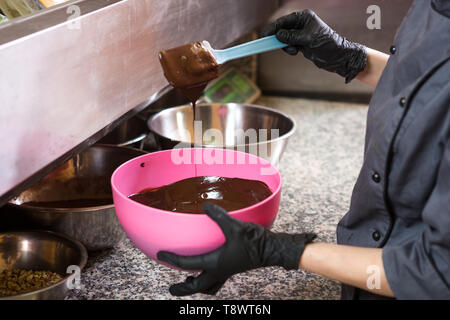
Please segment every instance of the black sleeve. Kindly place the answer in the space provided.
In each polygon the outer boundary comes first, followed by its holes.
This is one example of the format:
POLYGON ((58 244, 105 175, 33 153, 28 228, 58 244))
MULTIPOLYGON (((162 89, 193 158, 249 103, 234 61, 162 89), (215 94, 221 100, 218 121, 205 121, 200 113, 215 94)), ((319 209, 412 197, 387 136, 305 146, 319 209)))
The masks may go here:
POLYGON ((425 226, 419 237, 405 244, 398 246, 384 247, 382 256, 387 279, 397 299, 450 299, 450 139, 447 140, 440 167, 436 184, 422 212, 422 218, 425 226))

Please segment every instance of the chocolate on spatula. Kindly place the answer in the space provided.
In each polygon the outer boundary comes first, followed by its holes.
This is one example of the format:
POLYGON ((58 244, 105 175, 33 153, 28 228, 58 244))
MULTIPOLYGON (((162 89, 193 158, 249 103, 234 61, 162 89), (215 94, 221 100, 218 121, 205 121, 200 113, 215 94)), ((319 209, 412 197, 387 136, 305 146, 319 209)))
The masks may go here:
POLYGON ((160 60, 165 76, 171 85, 179 91, 194 104, 198 99, 202 93, 208 82, 218 77, 219 64, 215 58, 211 47, 206 40, 201 42, 195 42, 171 49, 161 51, 159 55, 160 60))
POLYGON ((159 55, 160 60, 165 76, 171 85, 183 94, 187 98, 191 101, 194 107, 194 120, 195 118, 195 103, 202 93, 209 81, 218 77, 219 66, 228 61, 264 52, 286 47, 287 45, 277 40, 275 36, 270 36, 222 50, 213 49, 208 41, 195 42, 177 47, 172 49, 161 51, 159 55))

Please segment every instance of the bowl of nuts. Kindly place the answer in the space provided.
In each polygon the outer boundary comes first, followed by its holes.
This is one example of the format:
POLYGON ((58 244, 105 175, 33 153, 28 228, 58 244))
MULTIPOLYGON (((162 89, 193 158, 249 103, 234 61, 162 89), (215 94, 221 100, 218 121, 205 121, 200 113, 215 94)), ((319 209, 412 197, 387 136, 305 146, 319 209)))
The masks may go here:
POLYGON ((0 232, 0 299, 23 300, 55 300, 64 299, 71 288, 76 288, 79 284, 79 275, 87 260, 87 251, 81 243, 66 236, 48 231, 17 231, 13 232, 0 232))

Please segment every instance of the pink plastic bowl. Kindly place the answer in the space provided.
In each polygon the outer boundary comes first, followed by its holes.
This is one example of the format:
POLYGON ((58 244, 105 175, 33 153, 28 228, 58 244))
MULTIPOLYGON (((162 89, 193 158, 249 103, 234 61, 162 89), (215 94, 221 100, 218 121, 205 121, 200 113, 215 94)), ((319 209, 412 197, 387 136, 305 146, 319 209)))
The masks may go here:
POLYGON ((111 180, 115 207, 119 221, 130 240, 143 252, 151 258, 161 263, 156 257, 157 251, 164 250, 183 255, 191 255, 202 254, 213 250, 223 245, 225 239, 221 230, 216 223, 204 214, 192 214, 176 213, 157 209, 146 206, 131 200, 128 196, 147 188, 163 186, 180 180, 196 176, 212 176, 233 177, 263 181, 269 186, 273 194, 265 200, 250 207, 230 212, 230 215, 243 221, 256 223, 271 228, 278 212, 281 192, 281 177, 277 169, 265 160, 250 154, 229 150, 207 148, 209 149, 186 149, 170 150, 144 155, 129 161, 120 166, 113 174, 111 180), (183 156, 184 162, 180 164, 180 156, 183 156), (211 159, 216 159, 213 165, 211 159))

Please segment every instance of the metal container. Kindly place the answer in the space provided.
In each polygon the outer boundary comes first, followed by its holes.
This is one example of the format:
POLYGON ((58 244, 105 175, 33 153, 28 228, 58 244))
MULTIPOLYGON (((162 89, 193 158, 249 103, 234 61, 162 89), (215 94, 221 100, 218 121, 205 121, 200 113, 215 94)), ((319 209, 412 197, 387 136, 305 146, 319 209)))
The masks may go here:
POLYGON ((84 244, 89 251, 111 248, 124 239, 125 235, 117 219, 113 203, 110 182, 111 175, 118 166, 131 159, 147 153, 140 150, 121 147, 102 145, 96 145, 73 158, 29 189, 14 198, 6 205, 6 209, 0 216, 2 229, 9 228, 45 229, 61 233, 70 236, 84 244), (86 200, 71 206, 76 208, 71 208, 65 204, 72 201, 80 202, 80 198, 86 200))
POLYGON ((161 111, 150 118, 148 122, 148 126, 155 136, 162 149, 170 149, 176 147, 189 147, 193 146, 212 147, 218 147, 243 151, 257 155, 268 160, 274 164, 278 163, 286 147, 289 138, 296 130, 295 121, 287 115, 274 109, 255 105, 230 103, 226 104, 216 103, 212 104, 199 104, 196 109, 196 130, 194 130, 193 109, 191 105, 178 106, 161 111))
POLYGON ((129 147, 136 148, 142 150, 144 145, 144 139, 147 137, 149 130, 146 124, 146 120, 142 119, 138 116, 135 116, 126 121, 119 126, 100 140, 97 143, 102 144, 113 145, 121 147, 129 147))
POLYGON ((67 270, 68 266, 76 266, 81 271, 86 264, 88 255, 83 245, 79 242, 68 237, 53 232, 45 231, 23 231, 21 232, 8 232, 0 233, 0 271, 15 269, 21 269, 37 271, 42 270, 56 272, 63 276, 66 275, 61 281, 50 286, 46 287, 26 293, 12 296, 0 297, 0 300, 23 300, 64 299, 67 295, 69 288, 68 284, 73 284, 74 278, 78 275, 67 270))

